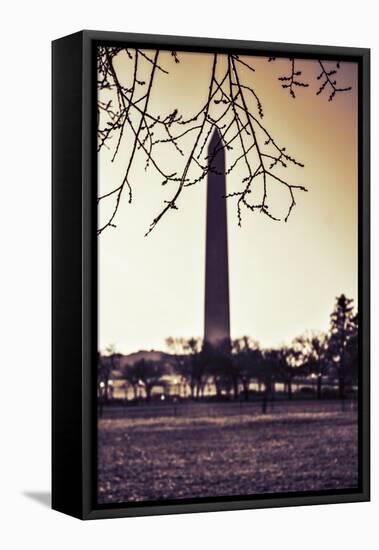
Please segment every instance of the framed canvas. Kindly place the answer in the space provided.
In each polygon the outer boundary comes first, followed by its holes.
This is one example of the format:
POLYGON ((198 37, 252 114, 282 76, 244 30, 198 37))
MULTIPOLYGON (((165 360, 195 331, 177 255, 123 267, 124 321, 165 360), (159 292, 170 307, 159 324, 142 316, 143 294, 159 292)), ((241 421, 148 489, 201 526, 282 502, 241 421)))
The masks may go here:
POLYGON ((363 501, 369 500, 370 463, 369 458, 369 49, 86 31, 53 41, 53 295, 52 508, 83 519, 363 501))

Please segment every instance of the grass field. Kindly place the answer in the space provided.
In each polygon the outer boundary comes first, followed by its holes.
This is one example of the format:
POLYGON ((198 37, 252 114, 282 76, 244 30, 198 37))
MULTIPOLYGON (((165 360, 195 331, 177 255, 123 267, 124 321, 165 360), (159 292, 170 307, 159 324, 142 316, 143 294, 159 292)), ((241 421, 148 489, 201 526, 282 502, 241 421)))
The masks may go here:
POLYGON ((188 408, 141 407, 111 411, 98 421, 98 502, 104 503, 199 497, 254 494, 353 488, 357 486, 357 412, 352 409, 341 411, 338 403, 310 403, 279 404, 265 415, 261 414, 259 407, 241 407, 220 404, 211 408, 201 405, 188 408))

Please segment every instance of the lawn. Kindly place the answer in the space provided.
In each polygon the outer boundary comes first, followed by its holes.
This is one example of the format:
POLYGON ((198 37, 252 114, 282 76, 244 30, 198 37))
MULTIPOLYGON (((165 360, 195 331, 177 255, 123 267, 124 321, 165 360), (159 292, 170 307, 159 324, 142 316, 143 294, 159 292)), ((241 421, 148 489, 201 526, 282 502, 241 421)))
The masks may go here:
POLYGON ((216 409, 196 408, 166 416, 164 407, 153 414, 140 408, 137 415, 131 410, 122 411, 112 417, 100 419, 98 429, 98 503, 115 503, 163 499, 255 494, 353 488, 357 486, 357 413, 353 410, 342 411, 334 404, 316 404, 287 406, 281 405, 263 416, 259 409, 233 409, 237 414, 231 414, 231 407, 219 405, 216 409))

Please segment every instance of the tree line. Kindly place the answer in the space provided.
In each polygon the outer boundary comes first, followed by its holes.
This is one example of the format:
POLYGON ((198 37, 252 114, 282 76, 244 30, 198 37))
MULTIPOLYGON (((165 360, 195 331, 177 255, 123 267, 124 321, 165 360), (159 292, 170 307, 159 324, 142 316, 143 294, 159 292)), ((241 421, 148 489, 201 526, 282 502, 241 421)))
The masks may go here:
POLYGON ((180 382, 190 388, 191 399, 197 400, 203 396, 207 383, 213 383, 217 399, 226 394, 235 399, 249 400, 251 383, 256 382, 265 400, 274 395, 276 383, 282 383, 289 400, 293 398, 293 386, 297 377, 312 377, 315 382, 317 399, 322 399, 324 377, 337 381, 339 399, 345 399, 348 389, 358 384, 358 316, 352 300, 342 294, 335 300, 335 305, 330 317, 330 327, 327 333, 307 333, 294 339, 291 344, 272 349, 262 349, 256 341, 246 336, 223 342, 214 347, 198 338, 167 338, 166 343, 170 351, 168 358, 157 361, 141 359, 132 364, 120 367, 119 356, 113 347, 108 349, 107 357, 99 356, 98 381, 102 388, 107 388, 112 371, 117 369, 127 385, 133 389, 135 398, 139 396, 138 389, 143 387, 146 399, 150 400, 154 388, 162 384, 162 376, 173 373, 180 382))

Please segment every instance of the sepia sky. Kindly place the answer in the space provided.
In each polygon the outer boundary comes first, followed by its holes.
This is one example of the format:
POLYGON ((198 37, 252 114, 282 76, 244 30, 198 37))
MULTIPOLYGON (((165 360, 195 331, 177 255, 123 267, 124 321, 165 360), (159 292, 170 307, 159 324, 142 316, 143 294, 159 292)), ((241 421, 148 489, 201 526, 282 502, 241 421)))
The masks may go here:
MULTIPOLYGON (((352 91, 338 94, 330 103, 328 90, 316 96, 320 82, 316 78, 320 71, 315 60, 298 60, 295 67, 302 70, 301 79, 311 84, 308 88, 295 88, 296 100, 281 85, 277 78, 288 73, 289 61, 282 58, 268 64, 267 58, 244 57, 255 69, 254 74, 244 67, 240 69, 241 81, 252 85, 263 103, 265 126, 289 154, 305 164, 305 168, 293 167, 277 169, 275 173, 295 184, 304 185, 309 192, 296 192, 296 204, 287 223, 274 221, 263 215, 244 210, 241 229, 237 224, 236 202, 234 198, 227 199, 231 330, 232 337, 250 335, 264 347, 280 345, 309 330, 327 330, 335 297, 342 292, 357 300, 358 271, 357 258, 357 65, 343 62, 338 78, 340 86, 352 85, 352 91)), ((151 168, 144 170, 144 156, 141 151, 131 172, 133 202, 129 205, 126 195, 122 197, 115 221, 117 228, 107 228, 98 238, 99 307, 98 326, 99 350, 113 343, 119 352, 127 353, 145 349, 166 349, 165 340, 168 336, 179 337, 202 336, 204 327, 205 239, 206 180, 185 189, 178 202, 179 210, 170 210, 148 237, 144 236, 152 220, 173 194, 172 182, 162 188, 161 179, 151 168)), ((180 63, 176 64, 169 52, 162 52, 160 62, 171 74, 157 73, 151 100, 151 111, 167 115, 176 108, 186 116, 201 108, 207 95, 212 59, 211 54, 179 53, 180 63)), ((131 134, 127 134, 114 163, 110 162, 112 150, 103 149, 99 156, 98 186, 100 195, 120 185, 130 152, 131 134)), ((289 205, 289 196, 276 186, 269 190, 269 203, 274 214, 282 217, 289 205)), ((125 54, 120 54, 115 64, 126 84, 130 81, 132 65, 125 54)), ((160 155, 168 169, 180 167, 177 153, 170 148, 162 149, 160 155)), ((227 179, 228 192, 241 190, 242 164, 227 179)), ((141 64, 141 80, 150 68, 141 64)), ((107 214, 108 203, 100 213, 100 219, 107 214)))

